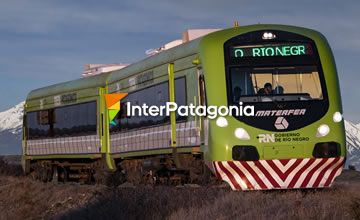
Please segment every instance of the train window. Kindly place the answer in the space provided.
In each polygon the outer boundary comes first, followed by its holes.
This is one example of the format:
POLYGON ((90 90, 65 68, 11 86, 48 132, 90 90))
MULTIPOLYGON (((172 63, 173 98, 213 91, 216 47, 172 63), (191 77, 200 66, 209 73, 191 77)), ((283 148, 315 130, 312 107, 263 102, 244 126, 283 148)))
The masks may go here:
MULTIPOLYGON (((136 116, 128 117, 126 111, 126 103, 129 102, 133 105, 141 105, 145 104, 149 106, 160 106, 165 105, 169 100, 168 82, 162 82, 164 83, 157 84, 144 89, 129 93, 121 102, 121 108, 119 114, 115 117, 116 125, 110 125, 110 132, 119 132, 139 128, 146 127, 168 123, 170 122, 169 117, 165 116, 136 116)), ((175 100, 178 105, 186 105, 186 82, 185 77, 175 79, 175 100)), ((187 118, 182 116, 177 115, 177 121, 185 120, 187 118)))
POLYGON ((29 112, 27 113, 26 122, 27 126, 26 127, 29 140, 30 139, 46 138, 47 137, 50 135, 50 125, 48 124, 43 124, 39 123, 38 117, 39 113, 37 112, 29 112))
POLYGON ((323 97, 319 75, 316 66, 300 66, 296 67, 280 67, 258 68, 233 68, 231 71, 231 89, 232 99, 234 103, 238 103, 239 101, 246 102, 286 101, 295 101, 318 100, 324 99, 323 97))
MULTIPOLYGON (((185 77, 180 77, 182 78, 175 79, 175 102, 176 102, 178 106, 183 105, 185 106, 187 104, 186 101, 186 84, 185 77)), ((188 119, 187 118, 186 116, 181 116, 177 114, 176 115, 176 121, 180 121, 188 119)))
POLYGON ((41 110, 43 111, 38 111, 37 114, 37 120, 39 124, 44 125, 50 124, 50 111, 48 110, 41 110))
POLYGON ((54 137, 78 136, 83 135, 96 134, 97 128, 97 113, 96 102, 88 102, 90 103, 85 103, 56 108, 55 109, 43 110, 35 112, 31 112, 27 113, 27 118, 28 139, 34 139, 54 137))
POLYGON ((90 103, 85 103, 74 105, 57 108, 54 110, 54 114, 55 122, 53 125, 54 135, 55 137, 70 136, 76 136, 92 134, 96 134, 97 125, 96 108, 96 102, 88 102, 90 103))

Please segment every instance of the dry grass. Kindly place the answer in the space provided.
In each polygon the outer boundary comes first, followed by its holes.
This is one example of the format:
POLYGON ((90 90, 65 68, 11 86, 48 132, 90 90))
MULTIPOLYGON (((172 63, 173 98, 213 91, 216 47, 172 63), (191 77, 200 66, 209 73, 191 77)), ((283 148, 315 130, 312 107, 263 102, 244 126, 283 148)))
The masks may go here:
POLYGON ((62 184, 44 183, 30 179, 29 177, 22 175, 22 170, 20 164, 9 164, 0 158, 0 219, 45 219, 73 208, 83 206, 90 201, 94 194, 96 187, 94 186, 82 186, 74 184, 62 184))
POLYGON ((10 162, 6 159, 10 159, 3 156, 0 156, 0 175, 3 176, 22 176, 23 174, 22 168, 20 164, 20 161, 16 161, 17 159, 12 158, 9 160, 11 160, 15 163, 8 163, 10 162))
POLYGON ((79 209, 71 211, 60 217, 64 219, 89 219, 93 218, 118 219, 207 219, 300 219, 360 219, 360 183, 356 178, 360 178, 359 173, 349 173, 352 175, 346 174, 332 189, 314 190, 270 191, 244 192, 234 192, 228 189, 224 189, 212 187, 188 188, 180 188, 160 186, 156 187, 118 188, 114 190, 109 189, 98 197, 94 201, 79 209), (350 180, 345 180, 346 175, 355 177, 356 181, 350 180))
POLYGON ((360 218, 359 213, 356 213, 356 209, 359 205, 360 194, 358 193, 356 198, 353 193, 356 193, 355 187, 352 191, 333 189, 335 190, 303 192, 298 191, 276 192, 269 192, 239 193, 229 192, 222 195, 214 201, 205 202, 200 205, 194 204, 194 207, 188 208, 181 208, 170 215, 168 219, 205 219, 209 217, 219 219, 241 218, 242 219, 332 219, 343 219, 360 218))
POLYGON ((6 170, 18 170, 15 165, 3 163, 0 169, 0 219, 40 219, 44 218, 67 219, 235 219, 327 219, 360 219, 360 173, 353 171, 347 171, 340 177, 331 189, 319 190, 268 191, 246 192, 233 192, 227 188, 205 187, 192 188, 182 187, 168 187, 164 186, 150 187, 145 186, 122 188, 108 188, 101 186, 95 186, 72 184, 63 184, 41 183, 24 176, 19 176, 17 172, 10 172, 6 170))
POLYGON ((62 186, 49 183, 46 184, 31 180, 26 177, 14 177, 12 176, 8 177, 0 176, 0 219, 38 219, 47 218, 54 215, 75 207, 78 207, 85 204, 93 196, 91 186, 82 186, 82 187, 71 185, 64 185, 62 186))

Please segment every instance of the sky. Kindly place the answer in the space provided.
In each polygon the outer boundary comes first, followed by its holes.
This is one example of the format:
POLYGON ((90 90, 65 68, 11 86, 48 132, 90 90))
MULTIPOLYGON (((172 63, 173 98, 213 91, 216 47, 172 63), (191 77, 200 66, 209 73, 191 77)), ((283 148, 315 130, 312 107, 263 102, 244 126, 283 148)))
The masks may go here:
POLYGON ((184 30, 194 28, 225 28, 232 27, 235 19, 242 25, 273 23, 301 26, 318 30, 326 36, 332 48, 335 58, 339 75, 345 119, 360 123, 360 71, 356 69, 360 59, 360 0, 346 0, 342 1, 330 0, 309 0, 297 1, 281 0, 277 1, 241 0, 224 0, 220 1, 210 0, 184 0, 180 1, 160 0, 145 1, 89 0, 0 0, 0 112, 12 107, 25 99, 28 92, 37 88, 61 82, 80 78, 85 64, 94 63, 132 63, 144 58, 146 49, 156 48, 175 39, 181 38, 181 34, 184 30))

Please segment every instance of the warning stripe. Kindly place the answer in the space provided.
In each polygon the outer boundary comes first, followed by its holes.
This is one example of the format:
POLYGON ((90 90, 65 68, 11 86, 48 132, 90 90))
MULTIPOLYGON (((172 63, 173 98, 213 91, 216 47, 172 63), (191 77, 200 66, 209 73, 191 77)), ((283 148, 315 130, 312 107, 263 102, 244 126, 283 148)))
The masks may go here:
POLYGON ((297 171, 299 172, 296 172, 295 176, 292 178, 290 183, 288 187, 290 188, 294 188, 296 183, 297 183, 300 178, 300 177, 305 171, 306 170, 313 164, 314 164, 314 159, 309 159, 305 165, 300 168, 301 169, 297 171))
POLYGON ((238 182, 242 180, 238 179, 240 180, 236 180, 232 174, 231 174, 229 170, 224 167, 223 163, 220 163, 218 164, 221 170, 220 172, 219 170, 219 173, 223 172, 228 178, 231 182, 233 186, 233 189, 241 189, 240 184, 238 182))
MULTIPOLYGON (((277 181, 274 179, 271 173, 268 172, 269 168, 265 168, 261 162, 262 161, 256 161, 255 164, 262 172, 265 176, 270 182, 271 183, 273 188, 281 188, 277 181)), ((266 162, 265 164, 267 164, 266 162)))
MULTIPOLYGON (((296 183, 293 188, 301 188, 301 184, 304 183, 305 183, 307 177, 310 176, 310 173, 314 168, 315 167, 320 163, 321 163, 322 160, 318 160, 312 159, 315 160, 310 162, 312 162, 310 166, 304 171, 296 182, 296 183)), ((302 188, 304 188, 303 186, 302 188)), ((309 179, 310 181, 310 178, 309 179)))
POLYGON ((333 169, 329 177, 325 183, 324 185, 325 187, 329 187, 332 183, 334 181, 335 177, 339 175, 344 164, 344 160, 342 160, 335 169, 333 169))
POLYGON ((248 189, 254 189, 253 185, 250 182, 246 175, 240 170, 238 166, 233 163, 235 162, 229 161, 228 163, 233 170, 238 173, 240 177, 245 183, 248 189))
POLYGON ((283 181, 285 181, 288 175, 300 164, 302 160, 300 159, 295 159, 295 163, 286 170, 285 173, 281 172, 280 168, 276 165, 275 165, 274 161, 270 160, 266 161, 276 173, 280 178, 283 181))
POLYGON ((265 184, 261 179, 259 176, 259 173, 258 173, 252 169, 252 167, 247 163, 243 163, 237 162, 240 164, 244 167, 244 170, 247 170, 249 174, 246 175, 253 177, 253 179, 256 183, 258 185, 254 185, 256 189, 266 189, 268 188, 265 184))
POLYGON ((334 160, 325 167, 319 174, 316 180, 313 185, 313 187, 319 187, 320 185, 321 180, 323 179, 326 171, 337 162, 340 158, 337 158, 334 160))
POLYGON ((233 190, 251 190, 301 188, 306 188, 329 187, 337 176, 341 173, 344 163, 344 157, 338 157, 336 158, 308 158, 300 159, 278 160, 241 161, 214 161, 214 165, 216 176, 229 183, 229 184, 233 190))
POLYGON ((309 172, 304 180, 301 185, 300 188, 304 188, 311 187, 311 185, 309 185, 310 181, 316 172, 319 171, 320 167, 321 167, 328 161, 323 159, 318 159, 320 162, 311 170, 309 172))

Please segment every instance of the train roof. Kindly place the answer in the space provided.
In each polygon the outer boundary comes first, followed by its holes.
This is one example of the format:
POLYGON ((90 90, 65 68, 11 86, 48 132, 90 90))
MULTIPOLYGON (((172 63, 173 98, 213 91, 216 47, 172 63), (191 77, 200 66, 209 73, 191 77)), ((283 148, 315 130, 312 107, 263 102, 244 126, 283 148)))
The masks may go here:
MULTIPOLYGON (((27 96, 27 100, 31 100, 53 95, 89 88, 100 87, 104 87, 107 83, 111 84, 120 80, 131 76, 137 73, 140 73, 148 69, 165 64, 184 57, 198 53, 198 47, 202 39, 205 37, 217 36, 218 33, 222 33, 226 35, 230 35, 234 32, 234 28, 230 28, 211 33, 188 42, 177 46, 141 60, 122 69, 89 77, 74 80, 60 83, 37 89, 31 91, 27 96)), ((312 36, 320 34, 320 33, 314 30, 300 27, 284 25, 264 24, 258 24, 254 25, 244 26, 238 27, 245 30, 264 29, 268 28, 287 29, 287 30, 291 29, 296 32, 301 30, 312 36)))
POLYGON ((106 85, 106 80, 108 77, 110 73, 104 73, 97 75, 93 76, 74 80, 60 83, 33 90, 28 94, 27 99, 28 100, 38 99, 43 97, 55 95, 73 91, 85 89, 90 88, 102 87, 106 85))
POLYGON ((64 82, 48 86, 33 90, 27 95, 27 100, 39 99, 48 96, 55 95, 78 90, 87 89, 85 88, 104 87, 108 83, 110 84, 119 80, 153 67, 164 64, 179 58, 187 56, 187 55, 196 53, 197 49, 200 39, 197 39, 170 49, 162 52, 158 54, 148 57, 140 61, 130 65, 122 69, 106 73, 64 82))
POLYGON ((159 66, 190 55, 198 53, 198 46, 200 41, 202 37, 196 39, 161 52, 155 55, 146 58, 140 61, 130 65, 122 69, 111 72, 113 73, 109 77, 108 83, 111 84, 120 80, 128 77, 136 73, 140 73, 154 67, 159 66))

